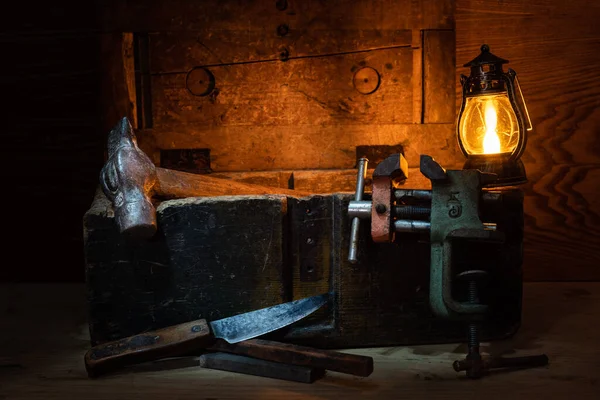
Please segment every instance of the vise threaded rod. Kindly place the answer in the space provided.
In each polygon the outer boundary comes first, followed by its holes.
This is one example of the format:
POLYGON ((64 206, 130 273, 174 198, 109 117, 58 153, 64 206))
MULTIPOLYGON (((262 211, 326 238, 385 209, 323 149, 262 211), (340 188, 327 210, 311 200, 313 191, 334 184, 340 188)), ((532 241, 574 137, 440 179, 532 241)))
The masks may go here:
MULTIPOLYGON (((470 322, 468 329, 468 350, 470 354, 479 354, 479 349, 480 345, 479 338, 479 325, 475 322, 470 322)), ((477 283, 475 280, 471 280, 468 282, 469 288, 469 303, 474 304, 478 304, 479 300, 477 283)))
POLYGON ((395 206, 393 210, 394 216, 400 219, 408 219, 425 220, 429 220, 431 212, 431 207, 422 206, 404 205, 402 206, 395 206))

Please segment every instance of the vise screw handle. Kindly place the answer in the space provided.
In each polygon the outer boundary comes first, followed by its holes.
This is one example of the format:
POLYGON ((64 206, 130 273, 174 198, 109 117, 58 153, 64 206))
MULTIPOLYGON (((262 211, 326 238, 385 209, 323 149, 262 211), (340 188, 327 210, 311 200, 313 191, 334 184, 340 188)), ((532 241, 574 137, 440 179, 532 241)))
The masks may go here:
MULTIPOLYGON (((357 254, 358 252, 358 245, 360 220, 357 216, 352 219, 348 260, 348 261, 354 264, 358 262, 357 254)), ((355 197, 355 201, 361 201, 363 197, 364 191, 367 168, 368 163, 368 159, 363 157, 359 159, 355 197)))

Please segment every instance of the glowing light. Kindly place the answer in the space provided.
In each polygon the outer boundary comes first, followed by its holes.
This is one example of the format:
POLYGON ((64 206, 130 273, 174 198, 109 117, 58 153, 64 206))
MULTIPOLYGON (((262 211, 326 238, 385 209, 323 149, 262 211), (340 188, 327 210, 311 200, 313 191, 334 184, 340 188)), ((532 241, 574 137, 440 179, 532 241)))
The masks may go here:
POLYGON ((494 106, 493 101, 490 100, 486 102, 484 115, 485 123, 485 134, 483 140, 483 146, 484 154, 496 154, 501 152, 501 147, 500 140, 497 133, 497 123, 498 121, 496 109, 494 106))

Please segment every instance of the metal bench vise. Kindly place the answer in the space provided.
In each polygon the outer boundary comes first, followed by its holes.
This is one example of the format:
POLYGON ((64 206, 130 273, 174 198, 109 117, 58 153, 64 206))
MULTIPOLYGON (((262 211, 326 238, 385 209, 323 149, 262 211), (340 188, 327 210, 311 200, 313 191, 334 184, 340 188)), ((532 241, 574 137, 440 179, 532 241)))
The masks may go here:
MULTIPOLYGON (((521 190, 516 188, 496 190, 492 187, 498 176, 474 169, 458 170, 446 170, 429 155, 420 155, 420 172, 431 181, 431 190, 406 189, 403 185, 408 177, 408 164, 402 154, 393 154, 378 164, 373 173, 371 199, 363 200, 368 160, 362 157, 359 162, 355 199, 349 203, 348 214, 352 221, 348 261, 352 263, 358 263, 360 227, 361 220, 371 220, 370 238, 377 243, 387 243, 397 241, 396 234, 414 233, 429 234, 430 254, 429 300, 431 311, 439 318, 464 320, 469 324, 468 335, 469 353, 465 360, 455 362, 454 367, 457 371, 465 370, 470 378, 479 378, 487 369, 500 367, 546 365, 547 359, 546 355, 506 359, 498 357, 491 362, 481 358, 479 351, 479 323, 485 320, 488 313, 488 306, 480 301, 480 285, 491 279, 484 257, 465 257, 465 253, 484 243, 503 243, 507 236, 495 222, 485 220, 485 215, 492 215, 494 208, 501 207, 505 196, 523 196, 521 190)), ((514 262, 522 262, 520 253, 514 262)))

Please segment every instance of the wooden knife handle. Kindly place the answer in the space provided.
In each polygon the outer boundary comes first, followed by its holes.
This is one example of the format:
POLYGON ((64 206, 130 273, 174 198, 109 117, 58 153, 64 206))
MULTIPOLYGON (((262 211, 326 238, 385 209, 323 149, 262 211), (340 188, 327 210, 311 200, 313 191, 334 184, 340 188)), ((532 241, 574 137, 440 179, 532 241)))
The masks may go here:
POLYGON ((85 354, 84 359, 86 369, 89 377, 95 377, 114 370, 122 366, 157 360, 162 358, 179 356, 196 350, 205 348, 215 341, 206 320, 202 319, 172 326, 158 330, 144 333, 99 345, 92 348, 85 354))
POLYGON ((328 370, 365 377, 370 375, 373 371, 373 361, 372 357, 350 354, 329 350, 325 350, 266 340, 258 339, 253 339, 231 344, 223 340, 217 340, 206 350, 223 352, 247 356, 264 360, 277 362, 299 366, 303 366, 328 370))

